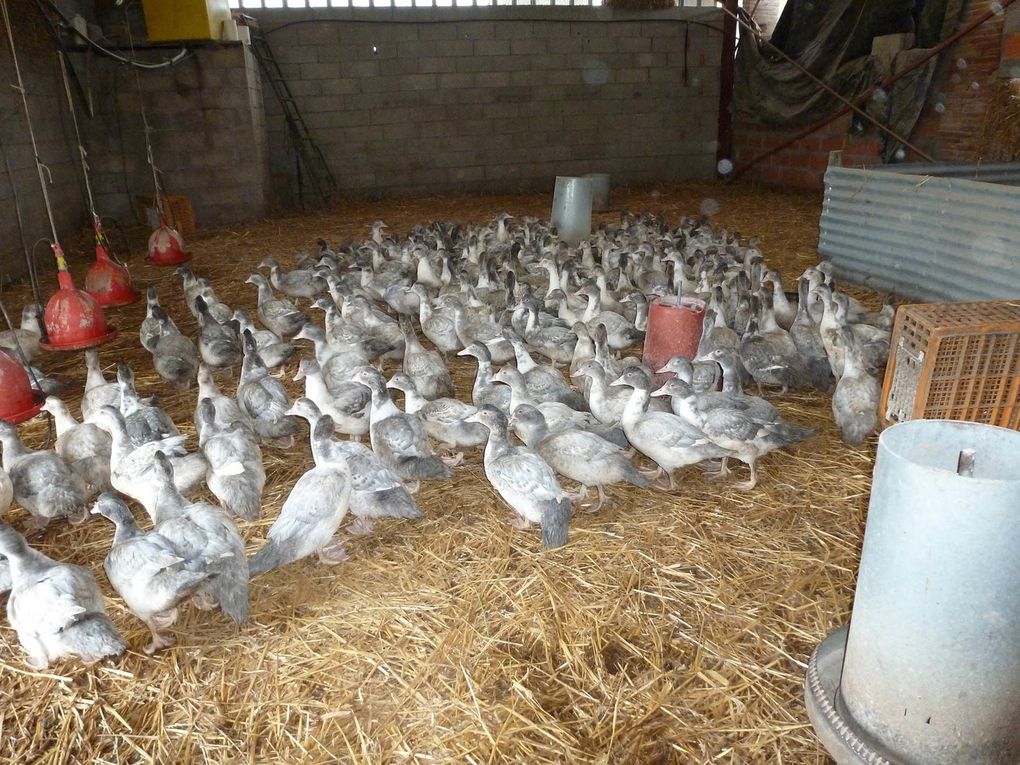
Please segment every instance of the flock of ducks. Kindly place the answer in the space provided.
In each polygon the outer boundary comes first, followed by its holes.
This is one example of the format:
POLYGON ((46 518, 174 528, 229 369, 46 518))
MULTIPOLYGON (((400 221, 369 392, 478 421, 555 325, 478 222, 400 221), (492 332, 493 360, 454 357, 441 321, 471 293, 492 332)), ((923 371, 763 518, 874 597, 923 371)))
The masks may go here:
MULTIPOLYGON (((689 218, 672 227, 659 217, 624 215, 617 225, 603 225, 576 249, 567 245, 542 221, 503 214, 486 226, 466 228, 447 221, 413 227, 404 239, 391 238, 377 221, 368 240, 331 250, 323 240, 288 272, 270 257, 246 281, 257 289, 257 316, 219 301, 210 282, 180 267, 182 302, 198 324, 197 337, 183 333, 151 287, 139 337, 160 377, 182 388, 196 387, 196 451, 158 403, 137 390, 132 368, 118 363, 115 380, 107 380, 96 351, 88 351, 80 420, 53 394, 45 400, 57 434, 53 450, 31 450, 13 425, 0 421, 0 507, 16 502, 29 514, 29 530, 63 519, 75 525, 99 514, 116 528, 104 569, 110 584, 151 633, 147 654, 166 648, 179 606, 186 601, 243 623, 249 614, 249 578, 313 555, 328 565, 346 559, 336 531, 349 514, 351 533, 368 533, 378 519, 421 517, 414 495, 422 481, 449 480, 468 449, 483 448, 484 475, 511 509, 515 527, 539 526, 545 548, 566 544, 571 513, 595 490, 591 513, 605 505, 612 484, 675 489, 678 469, 701 463, 715 479, 730 475, 733 460, 750 467, 746 490, 756 487, 758 458, 809 437, 816 431, 784 420, 774 405, 744 388, 833 390, 833 412, 847 442, 858 443, 876 427, 877 375, 887 354, 891 307, 873 315, 835 286, 824 263, 798 278, 796 299, 786 293, 778 273, 765 267, 757 242, 689 218), (647 328, 649 299, 680 295, 705 300, 702 337, 695 358, 676 357, 652 371, 626 351, 639 345, 647 328), (313 463, 292 488, 262 546, 249 558, 235 521, 259 518, 266 479, 262 449, 290 450, 307 423, 313 463), (447 363, 453 354, 472 358, 477 367, 469 399, 457 399, 447 363), (286 373, 304 384, 304 395, 293 401, 280 379, 286 373), (139 524, 125 499, 140 505, 149 519, 139 524), (193 498, 204 483, 217 503, 193 498), (636 452, 651 462, 650 470, 633 464, 636 452), (562 487, 561 476, 578 485, 572 494, 562 487), (381 369, 399 366, 387 380, 381 369), (230 379, 232 396, 220 389, 230 379)), ((0 521, 0 587, 8 591, 8 618, 34 667, 69 654, 90 663, 125 650, 91 570, 49 558, 26 543, 21 533, 0 521)), ((39 347, 38 309, 28 307, 21 328, 0 337, 30 364, 39 347)))

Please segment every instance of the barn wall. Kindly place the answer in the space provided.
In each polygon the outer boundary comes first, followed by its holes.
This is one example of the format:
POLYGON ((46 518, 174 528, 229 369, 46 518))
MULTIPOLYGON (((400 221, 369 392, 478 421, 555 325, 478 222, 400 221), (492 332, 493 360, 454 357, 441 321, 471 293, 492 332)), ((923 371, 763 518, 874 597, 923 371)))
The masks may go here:
MULTIPOLYGON (((675 10, 637 17, 591 8, 422 10, 408 9, 357 11, 256 11, 314 137, 319 142, 343 191, 366 195, 550 188, 555 175, 601 171, 612 173, 616 183, 711 177, 714 169, 721 37, 719 11, 675 10)), ((294 190, 294 167, 279 106, 266 85, 266 109, 275 191, 294 190)))
POLYGON ((195 48, 193 54, 173 67, 136 72, 108 59, 91 59, 92 85, 96 92, 110 95, 97 100, 97 115, 85 123, 98 205, 103 212, 133 221, 136 215, 136 195, 152 197, 154 184, 146 158, 138 85, 142 87, 156 165, 162 172, 165 193, 189 197, 199 226, 212 226, 254 219, 264 214, 267 171, 267 159, 261 86, 256 63, 247 47, 237 43, 195 48))
MULTIPOLYGON (((943 53, 924 109, 910 141, 939 161, 976 162, 986 159, 983 129, 999 76, 1003 17, 1000 13, 943 53)), ((771 184, 817 189, 821 187, 829 150, 844 149, 844 166, 880 163, 881 140, 873 127, 857 138, 848 135, 851 119, 848 114, 757 165, 745 177, 771 184)), ((735 127, 735 164, 738 168, 754 156, 781 143, 796 134, 800 129, 783 130, 739 120, 735 127)), ((960 23, 965 25, 998 3, 994 0, 971 0, 967 4, 960 23)), ((912 152, 905 152, 905 161, 919 161, 912 152)))
MULTIPOLYGON (((49 170, 53 182, 48 189, 60 240, 66 245, 75 238, 87 218, 72 129, 68 115, 58 62, 49 33, 33 4, 20 15, 9 3, 22 76, 25 84, 40 157, 49 170)), ((14 189, 20 202, 24 231, 29 247, 42 237, 53 238, 46 214, 20 96, 5 84, 16 81, 5 29, 0 21, 0 52, 0 81, 6 85, 0 90, 0 145, 12 168, 10 175, 0 159, 0 283, 23 275, 26 270, 14 202, 14 189)), ((37 250, 37 263, 52 264, 49 248, 41 244, 37 250)), ((17 306, 8 306, 16 314, 17 306)))

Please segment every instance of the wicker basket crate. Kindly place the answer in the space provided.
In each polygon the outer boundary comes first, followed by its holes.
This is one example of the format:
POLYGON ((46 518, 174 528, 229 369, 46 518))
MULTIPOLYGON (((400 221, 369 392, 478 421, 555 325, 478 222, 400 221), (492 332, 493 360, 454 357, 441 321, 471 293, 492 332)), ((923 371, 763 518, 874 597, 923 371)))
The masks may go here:
POLYGON ((891 338, 890 356, 883 387, 882 412, 887 423, 924 418, 965 420, 1020 430, 1020 301, 996 301, 991 302, 918 304, 901 306, 897 312, 891 338))
MULTIPOLYGON (((188 198, 183 196, 163 195, 162 198, 164 211, 168 224, 174 228, 187 240, 193 237, 196 231, 196 226, 193 208, 188 198)), ((155 202, 152 196, 136 196, 136 203, 140 218, 148 222, 153 229, 158 225, 158 221, 152 218, 155 214, 155 202)))

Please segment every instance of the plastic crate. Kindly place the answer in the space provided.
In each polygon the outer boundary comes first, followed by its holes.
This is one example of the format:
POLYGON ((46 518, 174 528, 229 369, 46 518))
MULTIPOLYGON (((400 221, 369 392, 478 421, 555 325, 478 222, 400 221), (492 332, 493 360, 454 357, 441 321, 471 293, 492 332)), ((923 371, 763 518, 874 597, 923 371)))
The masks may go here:
MULTIPOLYGON (((164 212, 168 224, 174 228, 183 236, 186 241, 193 237, 196 232, 196 225, 193 208, 188 197, 163 194, 162 199, 164 212)), ((148 223, 150 228, 155 228, 159 225, 158 216, 155 210, 155 202, 152 196, 136 196, 139 216, 148 223)))
POLYGON ((890 357, 885 376, 881 410, 887 423, 918 419, 942 419, 965 420, 1020 430, 1020 305, 1019 301, 917 304, 901 306, 897 311, 891 338, 890 357))

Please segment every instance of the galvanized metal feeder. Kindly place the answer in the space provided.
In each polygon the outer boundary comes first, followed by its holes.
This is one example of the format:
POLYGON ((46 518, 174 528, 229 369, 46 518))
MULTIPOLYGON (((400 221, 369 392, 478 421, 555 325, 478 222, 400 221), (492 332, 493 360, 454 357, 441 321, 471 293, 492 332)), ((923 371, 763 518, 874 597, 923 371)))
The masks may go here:
POLYGON ((810 660, 805 684, 808 714, 820 740, 839 765, 1015 765, 1020 757, 1020 545, 1020 433, 986 424, 920 419, 889 427, 880 438, 851 623, 824 639, 810 660))
POLYGON ((555 226, 560 239, 573 246, 590 237, 593 199, 593 181, 586 177, 578 177, 556 176, 551 216, 551 223, 555 226))

